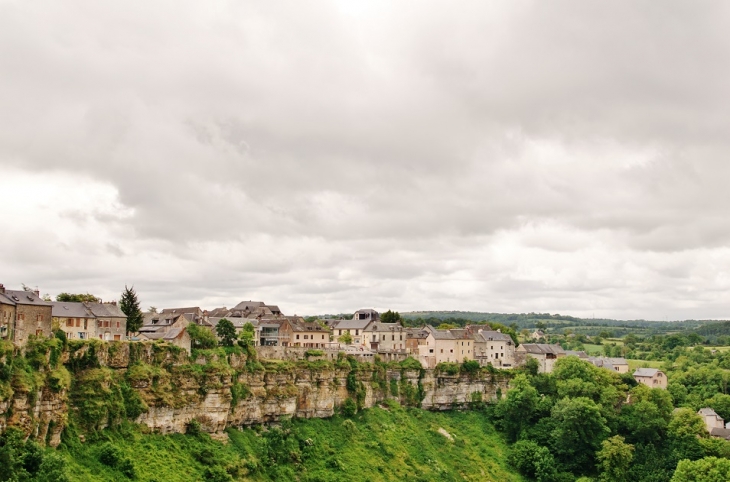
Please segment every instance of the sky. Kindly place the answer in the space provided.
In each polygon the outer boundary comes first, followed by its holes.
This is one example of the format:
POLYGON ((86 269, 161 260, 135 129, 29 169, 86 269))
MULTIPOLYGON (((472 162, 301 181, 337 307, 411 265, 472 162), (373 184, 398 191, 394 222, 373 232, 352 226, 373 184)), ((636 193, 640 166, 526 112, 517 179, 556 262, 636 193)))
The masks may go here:
POLYGON ((730 3, 718 1, 469 1, 267 2, 215 1, 35 2, 0 0, 0 283, 13 290, 25 284, 53 296, 61 292, 90 292, 107 300, 117 299, 126 284, 135 288, 143 307, 231 306, 243 300, 262 300, 298 315, 351 312, 359 308, 553 313, 625 319, 730 319, 730 88, 730 3))

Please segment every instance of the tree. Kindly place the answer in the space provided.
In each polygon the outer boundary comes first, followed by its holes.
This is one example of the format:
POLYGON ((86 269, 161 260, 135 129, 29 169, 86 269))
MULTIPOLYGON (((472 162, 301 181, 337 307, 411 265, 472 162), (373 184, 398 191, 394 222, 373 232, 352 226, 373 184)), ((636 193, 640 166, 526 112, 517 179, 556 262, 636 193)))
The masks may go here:
POLYGON ((129 288, 126 285, 120 299, 120 310, 127 316, 126 331, 128 333, 137 333, 143 324, 144 318, 140 308, 140 304, 133 287, 129 288))
POLYGON ((235 327, 231 321, 223 317, 218 323, 216 327, 216 332, 221 341, 219 342, 223 346, 233 346, 234 342, 237 337, 235 327))
POLYGON ((353 339, 349 332, 346 332, 338 338, 339 343, 350 344, 353 342, 353 339))
POLYGON ((519 437, 523 430, 529 426, 537 410, 539 399, 539 395, 537 391, 529 382, 524 373, 516 376, 512 382, 512 388, 507 392, 507 396, 498 403, 496 409, 496 415, 501 418, 501 423, 510 441, 516 441, 519 437))
POLYGON ((56 301, 61 302, 83 302, 100 303, 101 299, 93 295, 88 293, 84 294, 75 294, 63 292, 56 296, 56 301))
POLYGON ((215 348, 218 343, 216 337, 211 330, 205 328, 193 323, 187 325, 186 330, 191 338, 192 346, 193 348, 204 349, 208 349, 215 348))
POLYGON ((158 311, 158 308, 154 306, 150 306, 148 310, 150 314, 151 313, 155 313, 155 315, 158 311))
POLYGON ((250 322, 244 323, 244 325, 239 337, 239 345, 243 347, 250 347, 255 345, 255 327, 250 322))
POLYGON ((554 439, 556 455, 560 458, 564 465, 576 473, 584 472, 587 468, 595 466, 594 460, 595 454, 610 431, 606 424, 606 420, 601 413, 601 407, 592 400, 584 397, 571 398, 564 398, 556 403, 551 412, 551 417, 557 422, 552 434, 554 439))
POLYGON ((597 457, 601 474, 600 479, 603 482, 626 482, 630 465, 633 458, 634 446, 624 442, 624 438, 617 435, 603 441, 601 450, 597 453, 597 457))
POLYGON ((696 461, 684 460, 680 461, 670 482, 724 482, 730 479, 730 460, 713 457, 707 457, 696 461))
POLYGON ((526 440, 522 440, 515 443, 508 458, 508 462, 522 474, 528 477, 533 478, 539 482, 551 482, 555 479, 556 473, 556 463, 553 456, 547 448, 539 445, 532 441, 526 440))
POLYGON ((401 322, 401 316, 398 312, 394 312, 394 311, 389 310, 380 315, 380 321, 384 323, 397 323, 401 322))

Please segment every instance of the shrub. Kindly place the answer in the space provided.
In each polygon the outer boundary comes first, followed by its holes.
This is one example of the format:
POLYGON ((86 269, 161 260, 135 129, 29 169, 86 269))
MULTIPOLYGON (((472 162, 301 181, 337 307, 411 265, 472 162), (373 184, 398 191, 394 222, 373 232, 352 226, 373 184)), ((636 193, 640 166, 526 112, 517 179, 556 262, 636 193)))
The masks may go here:
POLYGON ((324 352, 322 350, 314 349, 310 349, 305 352, 305 355, 307 358, 312 357, 319 357, 324 356, 324 352))
POLYGON ((461 371, 465 373, 472 374, 478 373, 480 369, 481 368, 479 363, 475 360, 467 360, 465 361, 464 361, 461 367, 461 371))
POLYGON ((191 419, 186 425, 186 434, 194 436, 200 435, 202 431, 201 425, 199 421, 195 419, 191 419))
POLYGON ((214 466, 208 467, 204 470, 203 475, 204 480, 214 482, 228 482, 233 480, 233 479, 222 466, 216 465, 214 466))
POLYGON ((355 401, 350 398, 345 400, 342 406, 342 414, 346 417, 350 417, 354 416, 357 412, 357 405, 355 401))

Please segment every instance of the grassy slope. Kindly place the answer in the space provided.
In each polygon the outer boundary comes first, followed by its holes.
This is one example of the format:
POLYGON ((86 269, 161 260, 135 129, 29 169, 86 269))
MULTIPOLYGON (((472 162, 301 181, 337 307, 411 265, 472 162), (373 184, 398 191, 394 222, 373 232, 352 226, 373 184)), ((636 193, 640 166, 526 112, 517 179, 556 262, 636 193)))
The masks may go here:
MULTIPOLYGON (((208 437, 147 435, 131 430, 124 432, 104 432, 104 436, 133 460, 140 481, 182 481, 201 480, 205 467, 195 456, 206 449, 218 465, 238 468, 236 480, 367 481, 435 481, 478 480, 521 481, 520 476, 508 469, 505 461, 507 452, 506 445, 483 414, 477 411, 438 413, 395 407, 389 410, 378 408, 363 411, 353 418, 354 426, 340 417, 294 421, 292 434, 279 452, 286 454, 283 461, 273 466, 266 464, 266 440, 255 430, 230 430, 230 442, 226 445, 212 440, 208 437), (453 442, 437 432, 442 427, 454 437, 453 442), (289 449, 300 447, 300 456, 290 457, 289 449), (292 463, 291 458, 302 460, 300 464, 292 463)), ((74 480, 83 481, 129 480, 98 462, 99 441, 64 449, 74 480)))

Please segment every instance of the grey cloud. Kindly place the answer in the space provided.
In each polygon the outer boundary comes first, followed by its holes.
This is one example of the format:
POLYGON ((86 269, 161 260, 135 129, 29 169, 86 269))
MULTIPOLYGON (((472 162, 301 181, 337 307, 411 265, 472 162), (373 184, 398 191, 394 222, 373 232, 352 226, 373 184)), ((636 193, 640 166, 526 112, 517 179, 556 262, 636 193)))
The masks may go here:
MULTIPOLYGON (((675 280, 690 280, 711 291, 719 283, 710 269, 697 274, 688 266, 729 244, 727 175, 727 122, 729 67, 718 59, 727 58, 730 42, 724 23, 728 7, 721 3, 617 3, 582 2, 420 3, 418 8, 385 2, 356 7, 339 3, 222 4, 218 9, 195 2, 100 4, 94 2, 43 8, 27 3, 0 4, 0 109, 8 114, 0 116, 0 167, 36 172, 64 172, 110 185, 120 206, 104 211, 67 211, 63 221, 108 232, 109 239, 68 239, 39 228, 47 242, 36 242, 39 257, 22 252, 29 233, 17 233, 4 263, 22 263, 25 270, 39 258, 49 265, 66 257, 67 279, 53 269, 31 269, 60 286, 92 277, 89 261, 121 270, 114 284, 139 276, 154 303, 201 300, 222 304, 240 294, 291 297, 299 307, 336 311, 325 303, 356 310, 362 297, 408 309, 406 298, 457 308, 488 303, 517 311, 529 301, 549 309, 550 303, 577 310, 652 310, 661 299, 623 304, 628 291, 654 290, 673 297, 675 280), (649 273, 645 287, 620 282, 620 263, 632 259, 649 273), (648 260, 656 253, 667 260, 689 252, 687 264, 662 270, 648 260), (574 267, 576 262, 592 262, 590 248, 602 255, 600 277, 574 267), (565 279, 552 280, 554 255, 566 264, 565 279), (523 257, 546 271, 523 276, 511 270, 528 268, 523 257), (186 284, 166 294, 176 279, 186 284)), ((717 317, 721 306, 709 302, 708 312, 717 317)), ((20 265, 7 272, 21 277, 20 265)))

